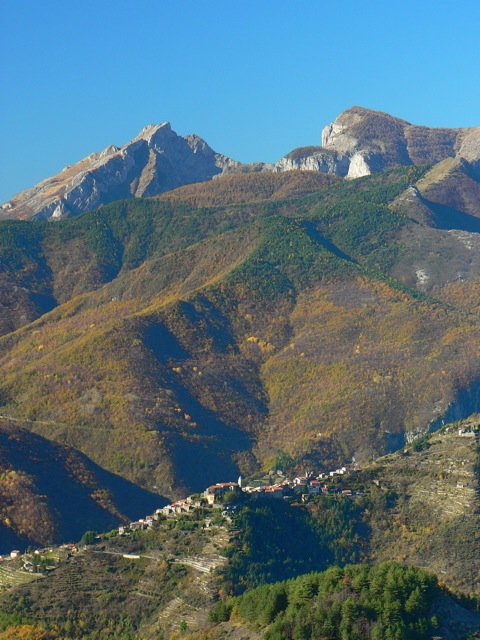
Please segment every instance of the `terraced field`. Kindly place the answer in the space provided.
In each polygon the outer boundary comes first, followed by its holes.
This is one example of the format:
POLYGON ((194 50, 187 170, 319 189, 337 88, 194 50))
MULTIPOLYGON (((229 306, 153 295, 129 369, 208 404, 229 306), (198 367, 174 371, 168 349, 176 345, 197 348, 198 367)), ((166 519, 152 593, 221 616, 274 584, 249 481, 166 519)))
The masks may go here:
POLYGON ((411 452, 407 455, 394 455, 383 458, 376 465, 378 477, 384 489, 396 492, 399 497, 392 511, 373 520, 372 557, 378 561, 393 556, 397 560, 433 571, 452 588, 471 594, 479 592, 480 559, 478 552, 480 522, 479 441, 473 437, 458 436, 458 430, 450 426, 449 431, 433 435, 423 451, 411 452))
POLYGON ((109 630, 113 637, 120 636, 126 629, 137 628, 142 637, 157 637, 165 632, 174 633, 186 627, 193 632, 206 624, 208 614, 221 587, 221 579, 216 572, 227 561, 222 552, 231 539, 228 527, 222 524, 212 524, 206 529, 187 519, 179 522, 168 520, 158 525, 156 529, 141 535, 115 539, 86 549, 66 559, 39 584, 32 582, 32 575, 22 572, 4 571, 4 584, 10 588, 2 594, 0 611, 22 615, 31 620, 72 628, 97 627, 109 630))
POLYGON ((43 578, 44 574, 29 573, 4 564, 0 565, 0 590, 7 589, 32 582, 43 578))

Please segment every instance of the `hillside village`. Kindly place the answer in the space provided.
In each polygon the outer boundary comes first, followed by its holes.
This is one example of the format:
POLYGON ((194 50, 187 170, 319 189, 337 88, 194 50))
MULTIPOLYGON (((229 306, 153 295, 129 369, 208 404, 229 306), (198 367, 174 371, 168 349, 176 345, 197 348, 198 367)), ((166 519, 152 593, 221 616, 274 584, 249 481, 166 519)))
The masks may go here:
MULTIPOLYGON (((55 547, 40 549, 29 548, 24 551, 14 549, 8 555, 0 556, 0 589, 6 589, 43 577, 63 564, 80 551, 86 551, 94 544, 105 538, 125 537, 153 528, 157 522, 190 515, 203 509, 205 514, 204 526, 208 528, 216 514, 228 523, 232 523, 233 515, 246 500, 285 500, 294 504, 305 503, 318 496, 327 496, 349 499, 354 499, 368 492, 368 483, 384 491, 390 490, 377 477, 364 481, 370 476, 362 474, 362 470, 354 461, 330 471, 318 473, 310 472, 290 478, 281 470, 272 471, 267 475, 256 480, 250 479, 247 485, 240 476, 237 482, 220 482, 209 486, 201 493, 196 493, 167 505, 135 521, 120 525, 117 530, 107 533, 86 532, 80 543, 68 543, 55 547)), ((471 439, 477 443, 480 439, 480 425, 475 420, 464 422, 460 426, 450 425, 443 428, 443 433, 460 438, 471 439)), ((422 449, 424 439, 420 439, 399 452, 383 457, 410 455, 410 450, 417 451, 422 449)), ((138 559, 137 554, 120 554, 126 558, 138 559)), ((383 462, 381 457, 376 464, 383 462)))
MULTIPOLYGON (((221 511, 222 516, 230 520, 231 515, 242 501, 249 498, 255 500, 270 499, 300 500, 304 502, 314 495, 341 495, 350 498, 359 492, 334 483, 340 478, 346 479, 361 469, 353 464, 346 465, 326 473, 313 473, 288 479, 281 469, 256 482, 243 486, 243 480, 240 476, 237 482, 220 482, 206 488, 203 493, 191 495, 158 509, 153 513, 126 524, 120 525, 117 530, 107 535, 128 536, 137 531, 147 531, 162 518, 170 518, 193 513, 196 509, 207 508, 221 511)), ((90 543, 101 540, 106 534, 86 535, 94 532, 87 532, 82 544, 67 543, 58 547, 21 551, 17 549, 11 551, 9 555, 0 556, 0 588, 6 588, 20 584, 26 580, 42 578, 47 572, 54 570, 74 554, 86 549, 85 538, 90 543)), ((210 518, 206 518, 206 527, 210 524, 210 518)))
MULTIPOLYGON (((244 486, 241 476, 237 482, 220 482, 206 488, 202 495, 196 494, 175 502, 157 510, 156 515, 161 514, 168 516, 181 513, 190 513, 193 509, 203 506, 206 500, 207 505, 221 507, 229 503, 234 503, 236 497, 240 502, 243 493, 253 499, 292 499, 300 497, 305 500, 307 496, 322 494, 353 496, 355 492, 350 489, 336 489, 331 482, 336 477, 347 477, 350 473, 361 470, 351 465, 347 465, 332 471, 316 475, 311 473, 305 476, 298 476, 291 480, 285 477, 283 471, 275 472, 277 479, 272 475, 270 484, 255 484, 244 486)), ((152 517, 148 517, 143 521, 136 523, 131 523, 130 527, 136 527, 140 524, 147 526, 152 521, 152 517)))
POLYGON ((354 461, 327 472, 294 474, 278 469, 243 480, 217 483, 106 533, 85 532, 80 542, 45 548, 15 549, 0 561, 0 591, 5 611, 14 611, 19 597, 31 601, 30 618, 55 626, 68 615, 75 626, 79 620, 69 610, 88 611, 92 619, 104 625, 125 609, 136 623, 143 617, 150 638, 158 631, 173 633, 195 633, 209 624, 211 611, 221 594, 231 593, 238 580, 266 579, 273 571, 284 572, 275 578, 285 580, 300 574, 348 563, 380 563, 393 556, 399 564, 420 566, 445 580, 446 586, 468 594, 470 584, 477 584, 478 559, 473 532, 478 529, 473 500, 479 489, 475 460, 480 438, 479 416, 473 416, 469 421, 449 425, 361 468, 354 461), (454 529, 465 551, 459 562, 459 546, 444 538, 440 528, 432 529, 431 515, 438 517, 441 528, 450 521, 452 509, 461 516, 464 529, 454 529), (434 545, 436 564, 425 562, 422 550, 425 544, 434 545), (446 574, 449 561, 456 563, 451 577, 446 574), (50 609, 47 604, 53 596, 58 607, 50 609), (301 551, 295 547, 299 535, 303 542, 301 551), (312 517, 319 527, 314 531, 312 517))

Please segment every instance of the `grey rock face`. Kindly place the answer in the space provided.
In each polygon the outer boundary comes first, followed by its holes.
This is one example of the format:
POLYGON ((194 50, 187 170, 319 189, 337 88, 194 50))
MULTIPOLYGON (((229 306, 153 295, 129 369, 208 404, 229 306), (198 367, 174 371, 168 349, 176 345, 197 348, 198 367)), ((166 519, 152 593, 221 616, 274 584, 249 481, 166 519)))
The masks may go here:
POLYGON ((349 168, 350 162, 348 157, 340 153, 319 147, 308 147, 295 150, 280 160, 274 166, 275 171, 305 170, 321 172, 346 177, 349 168))
POLYGON ((276 170, 305 169, 316 170, 335 174, 347 178, 355 178, 379 172, 397 166, 406 166, 414 164, 434 164, 451 157, 463 157, 471 163, 480 162, 480 129, 433 129, 413 125, 384 113, 354 107, 342 113, 332 124, 325 127, 322 132, 322 146, 295 150, 280 160, 276 165, 276 170))
POLYGON ((17 218, 42 220, 63 218, 80 214, 119 199, 153 196, 186 184, 209 180, 225 171, 235 170, 240 164, 212 150, 207 143, 197 136, 179 137, 171 128, 169 123, 146 126, 136 138, 122 148, 110 146, 98 154, 92 154, 77 164, 66 168, 59 174, 16 196, 0 210, 0 218, 17 218))

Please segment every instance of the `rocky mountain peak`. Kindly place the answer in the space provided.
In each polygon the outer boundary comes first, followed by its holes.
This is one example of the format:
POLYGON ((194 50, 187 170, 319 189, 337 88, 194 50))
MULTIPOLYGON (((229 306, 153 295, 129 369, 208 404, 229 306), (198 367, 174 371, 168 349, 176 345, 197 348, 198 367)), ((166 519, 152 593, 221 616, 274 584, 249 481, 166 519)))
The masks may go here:
POLYGON ((468 130, 462 141, 458 154, 462 158, 471 163, 475 164, 478 169, 480 169, 480 128, 476 128, 468 130))
MULTIPOLYGON (((116 153, 120 150, 120 147, 118 147, 114 145, 111 145, 106 148, 99 154, 98 153, 98 158, 101 159, 106 158, 116 153)), ((97 154, 91 154, 94 156, 97 154)))
POLYGON ((182 137, 173 131, 169 122, 158 125, 149 124, 133 140, 122 147, 110 145, 100 153, 94 153, 78 163, 68 167, 55 176, 18 195, 1 207, 0 217, 23 219, 56 219, 73 216, 99 207, 113 201, 135 197, 150 197, 187 184, 209 180, 227 170, 236 169, 240 164, 212 150, 204 140, 195 135, 182 137))
POLYGON ((398 134, 403 126, 410 126, 407 122, 394 117, 382 112, 377 112, 360 107, 355 106, 347 110, 339 115, 334 122, 324 128, 322 132, 322 147, 329 148, 342 152, 355 152, 366 139, 374 139, 380 137, 382 131, 389 131, 389 135, 393 135, 398 134))
POLYGON ((354 106, 340 114, 334 121, 323 129, 321 139, 321 147, 307 148, 307 154, 300 149, 289 154, 277 163, 277 170, 315 168, 319 171, 336 174, 346 178, 355 178, 379 172, 397 166, 405 166, 417 164, 434 164, 446 159, 461 156, 471 162, 475 162, 480 159, 480 129, 436 129, 412 125, 408 122, 385 113, 354 106))
POLYGON ((147 142, 149 146, 153 146, 152 140, 153 141, 159 140, 158 141, 167 139, 173 137, 177 137, 177 134, 172 130, 170 122, 166 122, 160 125, 150 124, 143 128, 138 135, 132 142, 143 140, 147 142))
POLYGON ((272 165, 259 164, 248 167, 217 153, 201 138, 194 134, 181 137, 171 127, 169 122, 148 125, 130 142, 122 147, 110 145, 100 153, 94 153, 75 165, 66 168, 59 174, 14 197, 0 208, 0 218, 39 219, 61 218, 79 214, 120 199, 155 196, 184 185, 206 181, 225 173, 254 170, 281 172, 293 170, 305 170, 331 174, 349 179, 356 178, 399 166, 434 164, 450 158, 464 158, 471 166, 473 171, 480 171, 480 129, 436 129, 413 125, 406 121, 381 112, 355 106, 342 113, 322 130, 321 145, 295 149, 272 165))

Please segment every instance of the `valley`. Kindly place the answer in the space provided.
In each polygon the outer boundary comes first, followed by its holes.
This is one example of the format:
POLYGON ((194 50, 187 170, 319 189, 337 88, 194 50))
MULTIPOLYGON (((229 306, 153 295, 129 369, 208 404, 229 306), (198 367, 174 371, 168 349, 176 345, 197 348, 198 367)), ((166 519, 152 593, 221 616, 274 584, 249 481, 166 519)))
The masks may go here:
POLYGON ((436 572, 444 586, 436 611, 450 610, 449 619, 438 619, 447 638, 457 638, 469 628, 476 629, 480 619, 472 610, 466 596, 477 597, 480 589, 476 533, 478 529, 478 436, 479 420, 450 425, 397 453, 381 458, 368 468, 332 471, 317 481, 315 477, 290 479, 270 475, 257 480, 264 488, 246 487, 243 492, 223 489, 209 507, 206 500, 216 487, 207 488, 204 495, 195 495, 103 536, 84 534, 88 542, 40 551, 38 556, 48 569, 44 574, 29 573, 33 552, 2 563, 0 576, 4 590, 0 595, 0 616, 22 616, 25 623, 52 629, 52 637, 81 637, 81 629, 99 627, 116 637, 134 632, 136 637, 148 637, 160 633, 173 638, 178 631, 184 634, 233 634, 242 628, 246 638, 257 637, 254 630, 219 610, 222 601, 230 611, 234 597, 260 585, 314 571, 354 561, 379 566, 386 559, 436 572), (283 499, 268 494, 275 486, 283 487, 283 499), (304 543, 299 548, 294 539, 300 534, 304 543), (465 599, 453 601, 454 593, 465 599))
POLYGON ((435 635, 453 640, 478 630, 479 567, 478 415, 480 411, 480 186, 478 129, 425 129, 381 113, 352 107, 323 130, 322 146, 297 148, 277 163, 243 165, 213 151, 199 136, 178 137, 168 124, 146 127, 132 143, 95 154, 3 205, 0 233, 0 553, 21 550, 20 556, 0 564, 0 632, 31 626, 33 637, 138 640, 142 638, 311 638, 304 629, 330 629, 336 640, 349 602, 361 623, 341 638, 428 639, 435 635), (77 553, 64 552, 55 569, 23 570, 21 562, 39 565, 27 547, 59 550, 64 543, 78 544, 87 531, 89 540, 77 553), (406 586, 398 605, 398 630, 389 606, 370 604, 373 591, 395 602, 394 580, 406 586), (256 615, 255 598, 271 602, 271 615, 256 615), (223 495, 241 474, 250 488, 223 495), (319 592, 328 605, 316 606, 319 592), (436 613, 447 610, 445 625, 436 613))

